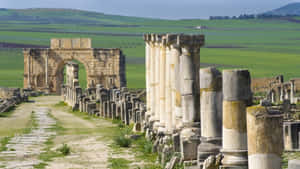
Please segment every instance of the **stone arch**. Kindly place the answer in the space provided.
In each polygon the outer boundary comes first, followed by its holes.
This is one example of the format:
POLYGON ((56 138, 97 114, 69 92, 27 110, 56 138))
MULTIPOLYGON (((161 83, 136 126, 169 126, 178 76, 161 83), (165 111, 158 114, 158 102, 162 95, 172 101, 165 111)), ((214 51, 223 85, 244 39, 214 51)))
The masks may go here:
POLYGON ((24 57, 24 88, 31 88, 35 90, 46 90, 52 93, 60 94, 61 90, 61 85, 63 84, 62 73, 64 66, 68 61, 76 60, 83 64, 86 70, 87 82, 87 87, 91 87, 97 84, 102 84, 105 88, 110 88, 112 84, 115 87, 126 87, 125 58, 120 49, 92 49, 90 39, 84 39, 78 38, 76 39, 51 39, 51 49, 23 49, 24 57), (39 85, 32 83, 37 75, 44 82, 39 85), (113 83, 107 83, 108 80, 113 81, 113 83))
MULTIPOLYGON (((56 67, 55 67, 53 71, 56 76, 54 77, 55 79, 56 85, 55 83, 56 93, 60 95, 62 87, 60 86, 63 84, 64 80, 64 75, 63 73, 65 66, 69 61, 76 60, 83 64, 84 68, 85 68, 86 76, 86 81, 88 82, 88 77, 89 73, 88 64, 86 62, 76 59, 76 57, 70 56, 72 57, 63 58, 58 62, 56 67)), ((88 85, 88 83, 86 84, 88 85)), ((87 85, 86 87, 88 87, 87 85)))

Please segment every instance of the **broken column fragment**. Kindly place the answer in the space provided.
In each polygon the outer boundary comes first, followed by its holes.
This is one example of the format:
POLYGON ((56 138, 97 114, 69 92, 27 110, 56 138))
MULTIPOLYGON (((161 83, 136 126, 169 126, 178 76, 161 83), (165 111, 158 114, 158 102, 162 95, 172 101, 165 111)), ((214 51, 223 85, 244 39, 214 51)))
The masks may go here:
POLYGON ((283 151, 283 115, 273 110, 269 110, 268 111, 266 107, 258 106, 247 107, 247 122, 248 144, 248 157, 249 169, 281 169, 281 162, 282 162, 281 158, 283 151))
POLYGON ((222 140, 223 146, 221 151, 224 155, 222 163, 221 169, 226 169, 237 168, 246 169, 248 165, 247 150, 247 140, 246 117, 246 107, 251 105, 252 100, 252 96, 250 84, 251 84, 250 73, 246 70, 235 69, 233 70, 224 70, 223 73, 223 130, 223 136, 222 140))
POLYGON ((215 68, 206 68, 204 69, 200 69, 200 100, 201 110, 200 108, 201 116, 201 143, 198 147, 198 165, 201 169, 204 161, 210 156, 214 154, 214 156, 218 154, 220 150, 222 143, 222 74, 215 68))

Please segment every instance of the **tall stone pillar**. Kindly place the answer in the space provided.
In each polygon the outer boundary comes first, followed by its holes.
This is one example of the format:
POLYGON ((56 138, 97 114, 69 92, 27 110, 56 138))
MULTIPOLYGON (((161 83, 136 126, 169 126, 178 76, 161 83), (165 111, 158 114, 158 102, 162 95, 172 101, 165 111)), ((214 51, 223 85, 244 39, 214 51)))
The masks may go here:
POLYGON ((155 116, 156 106, 159 106, 157 105, 156 104, 156 84, 155 80, 156 72, 156 63, 157 65, 156 58, 156 54, 155 39, 155 35, 153 34, 151 34, 150 46, 151 50, 150 55, 151 53, 150 60, 150 68, 152 71, 150 73, 150 88, 151 106, 151 114, 150 121, 153 122, 156 120, 155 116))
POLYGON ((160 120, 160 126, 164 133, 165 128, 167 115, 166 112, 166 91, 166 41, 165 37, 162 37, 160 45, 160 58, 159 64, 160 62, 160 69, 159 67, 160 73, 159 78, 160 76, 159 85, 159 90, 160 100, 159 104, 160 120))
POLYGON ((155 106, 155 121, 158 123, 154 123, 154 128, 156 131, 160 125, 159 120, 160 122, 160 72, 160 51, 161 35, 156 35, 155 38, 155 72, 155 106))
POLYGON ((295 89, 294 80, 290 80, 291 89, 290 90, 290 100, 292 104, 295 104, 295 100, 294 95, 295 89))
POLYGON ((30 60, 31 55, 29 53, 27 56, 27 61, 28 65, 27 63, 28 69, 27 67, 28 71, 27 77, 28 76, 27 78, 28 82, 27 81, 28 85, 27 85, 30 90, 31 88, 31 80, 30 82, 31 74, 31 58, 30 60))
POLYGON ((181 48, 182 52, 180 57, 181 87, 181 100, 183 128, 180 134, 180 144, 182 156, 182 161, 192 161, 197 159, 197 149, 200 139, 200 123, 199 125, 200 117, 200 108, 199 104, 200 100, 199 81, 198 75, 200 64, 200 48, 204 43, 204 36, 200 35, 179 35, 179 44, 181 48))
POLYGON ((201 130, 201 143, 198 147, 198 165, 201 169, 204 161, 211 155, 217 155, 220 151, 222 143, 222 76, 220 72, 215 68, 206 68, 204 69, 200 69, 200 98, 201 130))
POLYGON ((182 128, 182 121, 181 100, 181 81, 180 76, 181 78, 180 63, 179 65, 180 61, 181 50, 178 43, 179 37, 179 36, 174 34, 170 35, 168 35, 168 42, 170 49, 170 56, 171 54, 170 61, 170 69, 171 97, 171 104, 172 120, 173 128, 176 129, 182 128))
POLYGON ((151 74, 151 51, 152 51, 150 42, 151 38, 151 35, 149 34, 145 34, 144 37, 144 39, 146 43, 145 51, 145 55, 146 59, 145 58, 146 64, 145 62, 146 68, 146 98, 147 112, 147 116, 151 116, 151 80, 150 82, 151 74))
POLYGON ((45 57, 45 82, 47 89, 48 87, 48 53, 45 57))
POLYGON ((172 83, 174 83, 173 85, 175 86, 175 73, 173 59, 174 61, 174 56, 171 49, 172 49, 171 46, 173 42, 174 44, 174 37, 177 38, 177 36, 175 35, 166 34, 166 41, 167 45, 166 50, 166 72, 165 70, 166 78, 166 82, 165 86, 166 90, 165 92, 166 98, 166 107, 165 111, 167 116, 166 121, 166 129, 168 133, 172 133, 175 124, 174 119, 175 114, 173 108, 172 110, 173 105, 174 107, 176 106, 172 104, 172 83))
POLYGON ((246 107, 250 105, 252 101, 251 84, 250 73, 246 70, 240 70, 236 69, 234 70, 224 70, 223 73, 223 136, 223 146, 221 151, 224 155, 222 163, 221 169, 247 169, 248 164, 247 153, 247 140, 246 117, 246 107))
POLYGON ((280 91, 280 101, 283 102, 284 100, 284 86, 281 86, 280 91))
POLYGON ((282 161, 281 158, 283 150, 283 116, 275 112, 266 109, 266 107, 257 106, 247 107, 247 122, 248 144, 248 151, 249 169, 282 169, 281 165, 282 161))

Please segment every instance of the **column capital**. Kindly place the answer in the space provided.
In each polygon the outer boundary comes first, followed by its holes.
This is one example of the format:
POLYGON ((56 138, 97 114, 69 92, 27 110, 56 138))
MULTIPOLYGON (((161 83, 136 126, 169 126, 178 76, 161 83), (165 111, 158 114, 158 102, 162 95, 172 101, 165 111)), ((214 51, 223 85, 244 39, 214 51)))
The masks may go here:
POLYGON ((179 36, 178 34, 177 44, 183 47, 184 48, 199 48, 203 46, 204 44, 205 39, 204 35, 188 35, 180 34, 179 36))

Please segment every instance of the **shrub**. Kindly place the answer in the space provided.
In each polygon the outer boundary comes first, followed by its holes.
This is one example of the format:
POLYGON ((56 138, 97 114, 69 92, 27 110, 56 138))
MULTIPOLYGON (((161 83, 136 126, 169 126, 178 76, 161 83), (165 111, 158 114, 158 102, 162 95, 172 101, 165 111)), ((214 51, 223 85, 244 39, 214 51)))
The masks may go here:
POLYGON ((114 139, 115 143, 121 147, 130 147, 131 143, 132 143, 130 138, 129 138, 123 133, 122 133, 114 139))
POLYGON ((62 147, 61 147, 56 150, 62 153, 62 154, 66 156, 67 155, 69 155, 71 150, 69 146, 67 144, 63 144, 62 147))

